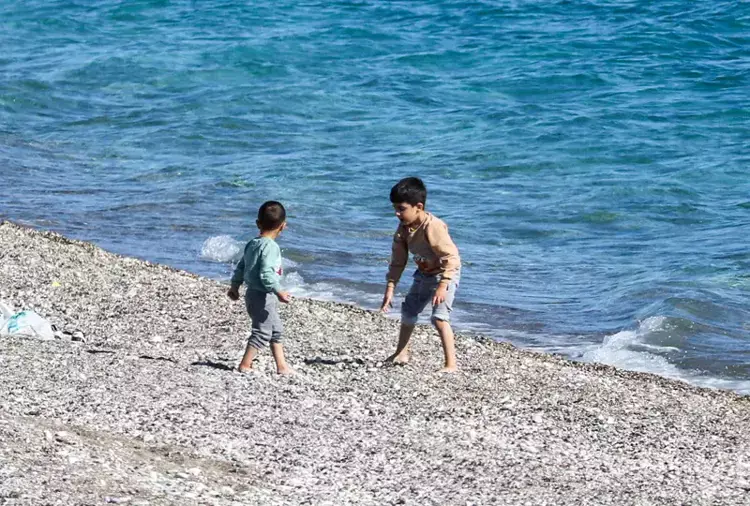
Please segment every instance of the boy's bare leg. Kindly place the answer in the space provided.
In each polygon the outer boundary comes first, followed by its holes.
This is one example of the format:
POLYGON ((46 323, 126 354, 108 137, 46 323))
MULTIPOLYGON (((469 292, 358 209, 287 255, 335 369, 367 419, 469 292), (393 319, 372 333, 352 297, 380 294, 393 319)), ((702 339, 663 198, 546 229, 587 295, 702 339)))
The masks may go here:
POLYGON ((258 351, 255 347, 248 344, 245 352, 240 364, 239 363, 238 370, 241 372, 246 372, 252 369, 252 365, 253 361, 257 355, 258 351))
POLYGON ((281 343, 273 343, 273 341, 270 345, 272 354, 277 366, 277 373, 282 375, 293 374, 294 371, 290 368, 286 362, 283 347, 281 343))
POLYGON ((410 325, 402 323, 400 328, 399 339, 396 351, 390 356, 386 360, 387 363, 399 364, 400 365, 409 363, 410 357, 409 341, 415 327, 415 325, 410 325))
POLYGON ((439 372, 451 373, 457 371, 456 357, 455 353, 454 334, 449 322, 435 319, 434 324, 441 338, 445 359, 445 363, 443 368, 439 372))

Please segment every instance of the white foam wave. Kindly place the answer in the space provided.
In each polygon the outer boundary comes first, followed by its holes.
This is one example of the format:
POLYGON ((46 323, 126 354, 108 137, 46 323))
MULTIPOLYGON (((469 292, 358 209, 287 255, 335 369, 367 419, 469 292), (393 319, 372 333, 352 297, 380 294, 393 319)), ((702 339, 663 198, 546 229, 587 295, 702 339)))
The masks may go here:
POLYGON ((675 373, 676 368, 663 357, 646 352, 631 350, 634 345, 643 344, 643 337, 648 333, 658 330, 664 321, 664 317, 651 317, 641 322, 636 330, 624 330, 606 337, 602 343, 585 352, 581 358, 585 361, 595 362, 622 367, 632 370, 646 372, 655 372, 659 369, 659 374, 675 373))
POLYGON ((208 238, 204 242, 201 248, 200 257, 206 260, 225 263, 234 262, 239 261, 243 248, 244 244, 227 235, 221 235, 208 238))
MULTIPOLYGON (((200 255, 201 259, 224 263, 232 263, 236 264, 241 258, 246 242, 239 241, 228 235, 220 235, 207 238, 202 245, 200 255)), ((283 256, 282 261, 282 266, 284 270, 296 269, 300 264, 283 256)))
POLYGON ((371 293, 353 288, 326 282, 320 282, 307 284, 298 273, 290 273, 289 275, 301 281, 289 288, 292 294, 298 296, 312 299, 353 304, 369 309, 375 308, 380 302, 381 298, 371 293))
POLYGON ((290 272, 285 269, 281 282, 283 289, 290 291, 293 295, 298 295, 299 288, 305 285, 303 277, 297 272, 290 272))
POLYGON ((661 315, 644 319, 635 330, 624 330, 606 337, 600 345, 593 345, 583 353, 581 359, 586 362, 595 362, 609 365, 628 370, 651 373, 708 388, 730 389, 742 394, 750 394, 750 381, 732 380, 706 376, 697 371, 693 371, 680 369, 656 352, 666 352, 676 350, 672 347, 664 347, 646 343, 645 339, 650 333, 664 330, 664 326, 667 319, 661 315))

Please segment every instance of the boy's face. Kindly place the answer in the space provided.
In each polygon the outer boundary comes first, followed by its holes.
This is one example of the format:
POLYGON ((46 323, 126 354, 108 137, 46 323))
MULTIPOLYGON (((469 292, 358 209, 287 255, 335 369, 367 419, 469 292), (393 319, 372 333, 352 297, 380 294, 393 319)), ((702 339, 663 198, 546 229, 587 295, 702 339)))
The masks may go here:
POLYGON ((415 222, 419 219, 421 213, 424 209, 424 204, 420 203, 413 205, 406 203, 394 203, 393 206, 396 216, 402 224, 409 225, 415 222))

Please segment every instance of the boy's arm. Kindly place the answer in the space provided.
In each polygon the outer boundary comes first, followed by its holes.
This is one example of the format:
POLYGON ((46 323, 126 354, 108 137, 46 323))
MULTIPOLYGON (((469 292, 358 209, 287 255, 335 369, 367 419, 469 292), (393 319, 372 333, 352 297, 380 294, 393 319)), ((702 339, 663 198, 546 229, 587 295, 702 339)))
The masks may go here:
POLYGON ((391 258, 388 272, 386 277, 388 286, 393 286, 397 285, 408 261, 408 246, 400 225, 393 237, 391 258))
POLYGON ((393 237, 391 259, 388 272, 386 276, 387 282, 386 288, 381 307, 381 312, 387 312, 392 305, 392 300, 394 295, 395 287, 399 280, 403 272, 408 261, 408 246, 404 237, 400 225, 393 237))
POLYGON ((261 283, 266 291, 277 295, 281 292, 280 277, 276 270, 277 266, 281 264, 281 255, 280 248, 274 243, 270 243, 261 249, 259 261, 260 263, 260 270, 259 275, 261 283))
POLYGON ((244 253, 243 251, 243 255, 235 269, 230 281, 230 288, 227 293, 228 297, 232 300, 235 301, 239 299, 239 288, 243 282, 244 278, 245 262, 244 253))
POLYGON ((244 277, 245 263, 244 251, 242 257, 236 267, 230 281, 231 287, 236 290, 242 285, 244 277))
POLYGON ((434 222, 425 231, 428 242, 433 251, 439 259, 441 270, 442 270, 440 283, 447 286, 456 276, 460 267, 460 258, 458 250, 451 238, 448 232, 448 227, 442 222, 434 222))

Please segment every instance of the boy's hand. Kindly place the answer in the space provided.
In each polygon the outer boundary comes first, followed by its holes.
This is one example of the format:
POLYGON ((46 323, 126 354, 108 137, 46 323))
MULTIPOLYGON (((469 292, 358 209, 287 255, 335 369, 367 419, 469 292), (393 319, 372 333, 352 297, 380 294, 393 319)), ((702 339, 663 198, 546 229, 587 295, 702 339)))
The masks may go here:
POLYGON ((279 301, 283 303, 288 303, 290 302, 292 297, 290 293, 288 292, 279 292, 276 294, 279 301))
POLYGON ((444 283, 440 283, 434 294, 432 302, 433 306, 435 306, 445 301, 447 292, 448 285, 444 283))
POLYGON ((394 293, 394 285, 389 284, 386 289, 381 306, 380 312, 387 313, 392 306, 392 301, 394 293))
POLYGON ((234 287, 232 287, 227 291, 227 296, 233 301, 237 301, 239 298, 239 293, 238 288, 234 287))

